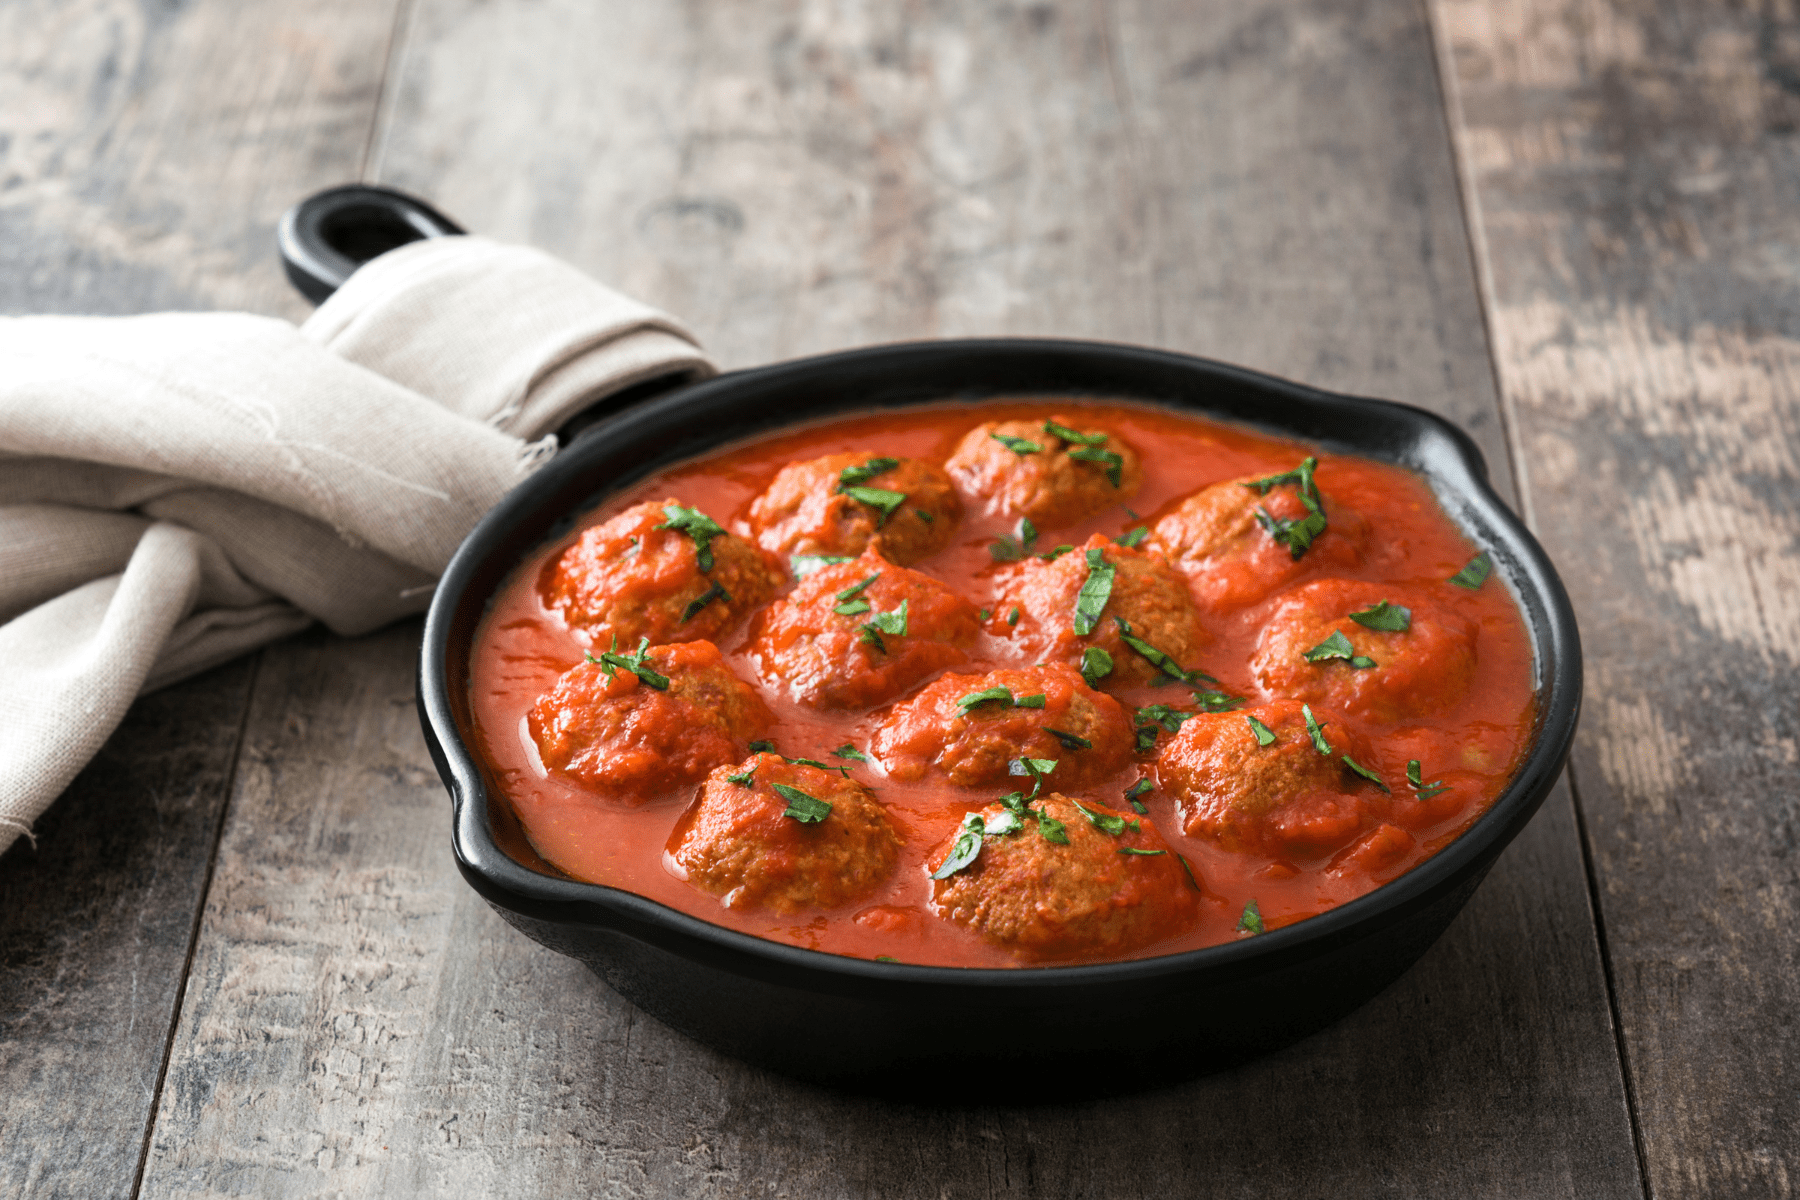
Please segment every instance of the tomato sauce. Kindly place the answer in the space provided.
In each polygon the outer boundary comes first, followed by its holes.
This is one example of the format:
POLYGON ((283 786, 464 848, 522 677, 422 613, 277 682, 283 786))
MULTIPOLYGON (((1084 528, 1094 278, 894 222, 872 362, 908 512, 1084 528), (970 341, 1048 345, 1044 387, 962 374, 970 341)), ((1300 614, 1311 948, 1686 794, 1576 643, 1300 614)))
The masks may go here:
MULTIPOLYGON (((1405 470, 1158 408, 1052 398, 920 407, 834 419, 731 445, 639 481, 580 518, 576 530, 538 549, 508 577, 477 633, 471 680, 474 749, 542 859, 574 878, 628 890, 713 923, 774 940, 842 955, 954 966, 1018 966, 1027 961, 930 911, 927 858, 1002 789, 959 789, 940 780, 903 783, 886 778, 880 766, 832 757, 847 741, 866 752, 889 706, 832 711, 804 707, 762 683, 746 651, 754 618, 718 638, 726 663, 761 694, 777 720, 771 739, 782 754, 846 765, 885 805, 902 838, 899 866, 875 894, 841 908, 794 915, 726 908, 669 869, 667 842, 699 789, 691 784, 630 804, 545 770, 529 728, 528 713, 586 650, 534 586, 544 566, 587 528, 644 501, 674 496, 743 536, 751 504, 784 465, 851 451, 944 462, 975 422, 1065 415, 1111 428, 1142 455, 1143 485, 1128 502, 1072 526, 1044 530, 1037 551, 1151 525, 1198 489, 1235 477, 1290 472, 1306 454, 1318 455, 1327 501, 1352 508, 1368 522, 1370 541, 1386 548, 1357 565, 1323 565, 1301 580, 1326 576, 1437 591, 1479 551, 1445 516, 1423 481, 1405 470)), ((1447 588, 1450 603, 1476 628, 1474 680, 1457 703, 1389 722, 1360 721, 1354 731, 1372 760, 1363 764, 1403 795, 1408 760, 1421 760, 1427 784, 1442 779, 1452 786, 1430 800, 1430 823, 1413 823, 1413 843, 1380 852, 1271 857, 1184 835, 1174 800, 1158 788, 1140 796, 1150 821, 1190 865, 1202 893, 1191 928, 1132 953, 1141 958, 1251 937, 1239 925, 1252 899, 1268 929, 1290 924, 1342 904, 1400 875, 1454 839, 1499 795, 1529 747, 1535 708, 1531 649, 1523 619, 1501 581, 1492 578, 1476 589, 1447 588)), ((1015 518, 984 515, 980 500, 973 498, 949 547, 913 565, 985 609, 993 606, 998 572, 989 544, 1018 530, 1015 518)), ((1195 663, 1233 696, 1258 697, 1250 663, 1259 633, 1286 586, 1244 608, 1205 618, 1211 642, 1195 663)), ((1031 659, 989 623, 957 673, 1030 665, 1031 659)), ((1151 755, 1139 754, 1128 766, 1076 793, 1124 811, 1126 790, 1148 775, 1151 755)), ((1191 687, 1176 683, 1116 693, 1128 707, 1160 703, 1192 711, 1191 687)))

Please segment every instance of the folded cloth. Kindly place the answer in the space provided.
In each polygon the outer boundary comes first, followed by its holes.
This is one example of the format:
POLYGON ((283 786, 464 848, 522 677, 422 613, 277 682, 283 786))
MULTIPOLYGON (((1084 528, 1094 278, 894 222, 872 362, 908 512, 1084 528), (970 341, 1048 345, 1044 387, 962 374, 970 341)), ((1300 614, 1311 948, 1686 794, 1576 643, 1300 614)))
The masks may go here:
POLYGON ((133 698, 319 621, 340 634, 362 634, 427 606, 437 575, 478 517, 555 450, 554 430, 611 394, 656 377, 710 375, 713 365, 681 325, 545 254, 472 236, 419 241, 382 255, 359 269, 303 326, 245 314, 0 318, 0 669, 0 853, 30 827, 118 725, 133 698))

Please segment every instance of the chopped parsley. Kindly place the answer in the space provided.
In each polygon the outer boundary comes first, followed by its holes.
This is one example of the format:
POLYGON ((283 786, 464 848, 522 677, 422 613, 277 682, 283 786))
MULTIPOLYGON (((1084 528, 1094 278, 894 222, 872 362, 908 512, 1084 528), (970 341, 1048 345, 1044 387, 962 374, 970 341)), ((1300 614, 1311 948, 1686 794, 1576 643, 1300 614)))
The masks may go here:
POLYGON ((1007 619, 1007 623, 1009 627, 1016 626, 1020 618, 1020 610, 1018 606, 1013 606, 1009 612, 1007 619))
POLYGON ((1041 444, 1024 438, 1004 434, 992 433, 988 436, 1015 453, 1022 456, 1040 452, 1044 449, 1041 444))
POLYGON ((877 521, 877 527, 884 525, 886 521, 906 500, 906 494, 889 490, 864 486, 840 486, 839 491, 855 500, 878 510, 880 515, 877 521))
POLYGON ((991 609, 983 608, 978 611, 978 621, 985 624, 991 617, 991 609))
POLYGON ((1268 726, 1252 715, 1246 714, 1245 718, 1257 741, 1259 747, 1266 747, 1276 742, 1276 735, 1268 726))
POLYGON ((872 605, 868 600, 859 598, 854 600, 838 604, 833 609, 835 614, 850 616, 859 615, 872 610, 872 605))
MULTIPOLYGON (((1189 682, 1200 680, 1215 682, 1201 672, 1184 670, 1172 657, 1135 635, 1129 622, 1115 614, 1114 620, 1120 631, 1121 641, 1146 659, 1170 680, 1189 682)), ((1153 686, 1165 681, 1160 677, 1152 680, 1153 686)))
POLYGON ((851 556, 829 555, 791 555, 790 560, 790 568, 796 579, 803 579, 828 566, 855 560, 851 556))
POLYGON ((1037 818, 1038 832, 1045 840, 1055 844, 1065 845, 1069 844, 1064 822, 1051 817, 1040 810, 1034 810, 1037 818))
POLYGON ((1073 460, 1093 462, 1103 464, 1110 484, 1116 489, 1122 486, 1122 475, 1123 457, 1116 452, 1092 446, 1084 446, 1067 451, 1067 457, 1073 460))
POLYGON ((715 600, 721 600, 728 604, 732 601, 729 593, 715 580, 709 589, 688 604, 681 618, 683 623, 695 616, 715 600))
POLYGON ((1054 562, 1063 555, 1073 551, 1074 547, 1072 544, 1060 544, 1037 556, 1045 561, 1054 562))
POLYGON ((1073 630, 1077 635, 1085 636, 1093 632, 1110 597, 1115 580, 1116 568, 1105 561, 1103 552, 1097 548, 1087 550, 1088 576, 1079 590, 1074 607, 1073 630))
POLYGON ((1112 672, 1114 665, 1111 655, 1105 650, 1098 647, 1087 647, 1083 653, 1079 670, 1085 682, 1091 687, 1097 687, 1100 681, 1112 672))
POLYGON ((612 649, 596 658, 590 654, 588 660, 597 663, 610 678, 615 677, 616 669, 624 669, 633 673, 641 683, 657 690, 667 690, 671 681, 651 667, 648 653, 649 641, 647 637, 642 638, 637 651, 632 654, 621 654, 617 652, 617 639, 615 634, 612 643, 612 649))
POLYGON ((898 963, 898 960, 892 956, 886 955, 877 955, 873 961, 887 963, 898 963))
POLYGON ((1047 697, 1043 694, 1019 697, 1015 697, 1009 688, 1002 686, 996 686, 963 696, 957 702, 965 715, 982 704, 993 702, 999 703, 1006 707, 1041 709, 1045 707, 1047 697))
POLYGON ((726 776, 726 781, 747 788, 753 784, 755 767, 726 776))
POLYGON ((848 741, 843 745, 831 751, 834 756, 860 762, 866 763, 870 761, 869 756, 855 748, 854 744, 848 741))
POLYGON ((1134 548, 1141 544, 1149 534, 1148 527, 1140 525, 1113 539, 1115 543, 1128 548, 1134 548))
POLYGON ((1042 777, 1054 771, 1059 761, 1022 757, 1010 761, 1008 774, 1012 776, 1029 776, 1034 779, 1033 797, 1042 785, 1042 777))
POLYGON ((757 740, 749 743, 748 748, 749 752, 754 753, 772 753, 776 752, 774 742, 765 740, 757 740))
POLYGON ((1024 558, 1040 534, 1029 518, 1020 518, 1017 536, 1005 535, 988 547, 991 557, 998 562, 1013 562, 1024 558))
POLYGON ((1090 824, 1101 831, 1116 837, 1123 833, 1126 827, 1126 820, 1119 815, 1099 812, 1090 809, 1077 800, 1071 800, 1076 808, 1086 816, 1090 824))
POLYGON ((1479 553, 1456 574, 1450 578, 1449 583, 1471 590, 1479 588, 1492 572, 1492 561, 1490 555, 1485 550, 1479 553))
POLYGON ((711 539, 724 535, 726 531, 708 516, 697 509, 671 504, 663 507, 666 521, 653 527, 657 529, 670 529, 688 536, 694 542, 699 570, 703 573, 709 573, 715 564, 710 545, 711 539))
POLYGON ((1428 785, 1422 783, 1421 766, 1419 760, 1410 760, 1407 766, 1406 774, 1409 784, 1414 790, 1419 800, 1427 800, 1445 791, 1450 790, 1450 786, 1441 781, 1428 785))
POLYGON ((1322 499, 1314 481, 1317 458, 1309 456, 1294 470, 1248 482, 1242 485, 1264 496, 1277 486, 1295 485, 1308 515, 1298 521, 1275 517, 1263 506, 1257 506, 1256 519, 1276 542, 1287 547, 1293 559, 1298 560, 1327 526, 1322 499))
POLYGON ((1092 742, 1088 739, 1049 727, 1045 727, 1043 731, 1054 736, 1065 750, 1084 750, 1092 748, 1092 742))
POLYGON ((832 804, 816 798, 798 789, 782 783, 772 783, 772 788, 789 803, 782 815, 806 824, 820 823, 832 813, 832 804))
POLYGON ((1178 732, 1184 723, 1195 715, 1164 704, 1154 704, 1137 709, 1134 715, 1138 751, 1147 751, 1155 745, 1159 729, 1173 733, 1178 732))
POLYGON ((1125 792, 1125 798, 1138 814, 1147 814, 1148 810, 1141 802, 1139 798, 1154 789, 1151 781, 1147 778, 1141 778, 1125 792))
POLYGON ((1315 749, 1320 755, 1329 756, 1334 752, 1324 735, 1325 723, 1319 722, 1314 715, 1309 704, 1303 704, 1303 712, 1307 729, 1315 749))
POLYGON ((953 844, 949 853, 937 869, 931 873, 930 878, 937 880, 945 879, 972 864, 980 853, 983 835, 986 831, 981 813, 969 813, 964 820, 964 827, 953 844))
POLYGON ((1237 932, 1257 935, 1265 932, 1265 925, 1256 900, 1252 898, 1247 903, 1236 928, 1237 932))
POLYGON ((935 515, 927 510, 917 508, 913 509, 914 514, 919 520, 928 525, 935 524, 935 515))
POLYGON ((838 490, 842 492, 850 487, 864 484, 899 465, 900 459, 893 457, 874 457, 861 465, 844 468, 839 474, 840 486, 838 490))
POLYGON ((1197 690, 1192 693, 1202 712, 1215 713, 1232 711, 1246 702, 1246 697, 1234 696, 1215 690, 1197 690))
POLYGON ((841 615, 852 616, 871 611, 873 605, 865 598, 861 598, 861 593, 880 577, 880 573, 876 572, 851 587, 836 593, 836 598, 839 602, 832 611, 841 615))
POLYGON ((1353 667, 1374 666, 1374 662, 1356 654, 1352 645, 1341 631, 1334 630, 1328 638, 1313 648, 1304 652, 1303 656, 1306 661, 1316 663, 1341 659, 1350 662, 1353 667))
POLYGON ((1168 852, 1163 849, 1145 849, 1133 847, 1124 847, 1119 849, 1118 853, 1123 855, 1140 856, 1150 856, 1163 855, 1168 852))
POLYGON ((803 765, 829 771, 839 772, 845 777, 849 777, 849 768, 839 765, 830 765, 818 760, 803 757, 795 758, 790 758, 783 756, 786 762, 796 765, 803 765))
POLYGON ((1349 618, 1367 628, 1390 632, 1404 632, 1409 630, 1411 621, 1411 610, 1407 607, 1391 604, 1384 599, 1366 609, 1350 613, 1349 618))
POLYGON ((859 626, 859 642, 872 645, 884 653, 887 649, 881 635, 906 636, 908 627, 908 601, 902 601, 898 610, 886 613, 876 612, 871 614, 869 621, 859 626))
POLYGON ((1073 445, 1088 446, 1101 445, 1109 439, 1106 433, 1082 433, 1051 420, 1046 420, 1042 427, 1045 432, 1073 445))
POLYGON ((1357 775, 1374 783, 1385 793, 1391 794, 1391 790, 1379 774, 1358 764, 1350 755, 1346 754, 1340 756, 1344 764, 1357 775))

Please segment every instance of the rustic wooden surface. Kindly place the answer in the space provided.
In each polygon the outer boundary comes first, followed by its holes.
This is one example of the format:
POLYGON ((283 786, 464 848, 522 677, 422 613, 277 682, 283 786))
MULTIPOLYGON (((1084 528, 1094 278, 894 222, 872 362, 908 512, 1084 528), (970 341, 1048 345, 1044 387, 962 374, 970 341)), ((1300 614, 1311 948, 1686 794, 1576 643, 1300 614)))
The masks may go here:
POLYGON ((444 1195, 843 1196, 1383 1195, 1523 1197, 1789 1195, 1799 1168, 1793 858, 1797 616, 1792 355, 1794 133, 1800 126, 1800 27, 1786 8, 1555 0, 1185 3, 858 6, 786 0, 707 6, 400 0, 390 4, 23 0, 0 8, 0 306, 4 311, 235 307, 299 316, 271 255, 273 219, 298 196, 359 175, 426 194, 473 229, 544 246, 688 320, 728 366, 908 336, 1044 333, 1155 343, 1437 409, 1469 428, 1564 568, 1589 640, 1590 701, 1573 772, 1580 808, 1559 788, 1439 945, 1406 978, 1342 1024, 1267 1060, 1162 1092, 1081 1106, 931 1109, 835 1095, 742 1066, 677 1036, 499 922, 455 875, 443 803, 411 710, 413 625, 356 641, 309 634, 141 703, 104 755, 0 869, 0 1196, 444 1195))

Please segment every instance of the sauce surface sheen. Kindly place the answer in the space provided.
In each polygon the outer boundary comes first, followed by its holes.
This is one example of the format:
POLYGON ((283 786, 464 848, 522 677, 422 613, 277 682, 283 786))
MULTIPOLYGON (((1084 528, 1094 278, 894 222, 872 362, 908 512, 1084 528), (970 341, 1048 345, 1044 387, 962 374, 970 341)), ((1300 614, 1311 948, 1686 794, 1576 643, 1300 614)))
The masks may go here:
MULTIPOLYGON (((671 872, 665 847, 699 788, 686 784, 639 804, 624 803, 545 770, 527 725, 527 713, 588 648, 543 601, 536 583, 544 566, 588 528, 642 502, 673 496, 743 536, 751 504, 783 466, 831 454, 859 451, 942 463, 977 422, 1066 416, 1110 428, 1142 455, 1143 485, 1129 502, 1074 525, 1043 530, 1036 551, 1151 525, 1202 487, 1234 478, 1291 471, 1309 453, 1337 480, 1326 499, 1355 507, 1369 523, 1371 552, 1359 566, 1322 568, 1225 617, 1207 616, 1211 643, 1195 663, 1233 696, 1259 696, 1249 664, 1258 635, 1279 597, 1315 577, 1345 578, 1448 595, 1477 630, 1474 681, 1459 702, 1429 715, 1354 727, 1378 772, 1398 796, 1407 792, 1406 763, 1421 759, 1427 782, 1452 775, 1456 786, 1434 805, 1442 814, 1404 854, 1375 866, 1336 851, 1311 859, 1230 850, 1184 832, 1172 798, 1159 788, 1141 796, 1148 820, 1190 865, 1202 892, 1193 927, 1124 956, 1138 959, 1232 941, 1252 899, 1268 929, 1334 908, 1400 875, 1454 839, 1499 795, 1528 748, 1534 717, 1531 650, 1521 615, 1498 577, 1473 590, 1443 587, 1479 550, 1445 516, 1423 481, 1402 469, 1160 408, 1048 397, 919 407, 819 422, 729 446, 637 481, 580 518, 568 534, 535 550, 504 583, 477 632, 470 677, 474 748, 543 859, 575 878, 628 890, 713 923, 774 940, 841 955, 950 966, 1038 966, 931 912, 927 860, 970 813, 989 805, 1003 788, 959 788, 937 779, 905 784, 886 777, 879 765, 832 757, 847 740, 865 752, 890 705, 831 712, 808 708, 763 684, 747 653, 754 617, 717 638, 726 663, 761 694, 777 720, 770 738, 782 754, 843 765, 874 791, 902 836, 898 868, 874 894, 838 909, 790 914, 728 908, 671 872)), ((948 547, 912 565, 984 608, 992 606, 997 565, 988 546, 1017 530, 1016 518, 984 514, 980 501, 965 496, 965 517, 948 547)), ((1070 793, 1127 812, 1126 789, 1150 774, 1151 755, 1139 754, 1122 770, 1070 793)), ((984 626, 959 673, 1030 665, 1034 660, 984 626)), ((1117 696, 1128 708, 1158 703, 1194 710, 1191 686, 1136 687, 1117 696)))

